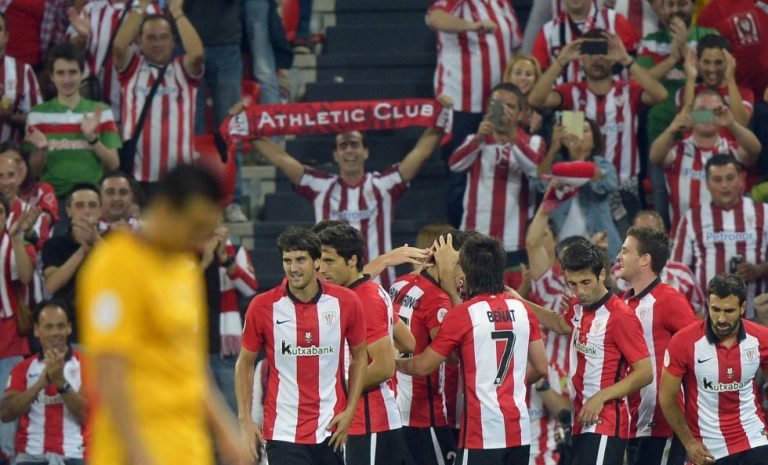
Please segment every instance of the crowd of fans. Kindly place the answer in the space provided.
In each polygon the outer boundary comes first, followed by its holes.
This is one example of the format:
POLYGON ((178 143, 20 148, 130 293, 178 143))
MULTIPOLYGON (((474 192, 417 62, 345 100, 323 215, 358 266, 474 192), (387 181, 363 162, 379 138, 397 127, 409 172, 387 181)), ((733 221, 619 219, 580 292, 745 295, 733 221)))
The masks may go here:
MULTIPOLYGON (((313 231, 288 231, 278 243, 288 283, 253 301, 244 335, 239 300, 254 296, 259 288, 246 250, 233 246, 224 223, 247 220, 240 208, 240 181, 214 235, 198 249, 207 287, 210 366, 231 407, 249 419, 242 428, 255 442, 267 422, 268 440, 302 443, 327 437, 296 427, 297 419, 269 404, 277 389, 261 378, 284 369, 267 350, 267 363, 252 369, 264 344, 280 330, 259 312, 293 312, 298 288, 293 273, 350 288, 383 319, 367 335, 350 328, 351 366, 368 359, 368 374, 356 374, 362 399, 350 430, 346 463, 444 463, 454 457, 461 415, 483 416, 483 385, 458 381, 460 370, 450 364, 453 349, 460 349, 463 375, 483 371, 456 335, 474 323, 450 316, 451 335, 437 332, 451 307, 472 308, 456 285, 455 268, 472 280, 478 265, 458 252, 467 240, 479 258, 501 250, 506 277, 522 307, 488 298, 490 323, 504 323, 515 310, 542 324, 546 345, 538 348, 539 325, 530 324, 530 350, 512 355, 530 358, 534 374, 525 405, 499 406, 501 426, 461 424, 460 450, 530 446, 530 464, 569 463, 572 407, 575 463, 621 463, 628 440, 630 464, 682 463, 686 456, 697 465, 766 445, 753 435, 752 411, 741 410, 742 443, 723 430, 724 444, 701 441, 710 431, 680 429, 686 419, 673 402, 684 379, 687 397, 692 388, 685 354, 706 355, 687 328, 685 341, 671 339, 674 334, 735 302, 747 319, 768 325, 768 177, 768 55, 765 51, 768 5, 764 0, 536 0, 524 34, 510 0, 437 0, 426 13, 426 25, 436 31, 438 48, 434 95, 453 108, 452 135, 439 151, 446 166, 446 227, 428 228, 415 246, 392 247, 393 206, 441 142, 442 129, 428 128, 401 162, 382 172, 366 172, 366 134, 356 131, 335 135, 336 175, 305 166, 270 138, 255 139, 252 146, 292 182, 298 194, 314 203, 317 225, 313 231), (511 410, 527 407, 517 431, 498 436, 511 410), (589 310, 620 316, 584 327, 589 310), (600 367, 588 366, 595 344, 608 354, 600 367), (396 279, 393 265, 416 264, 416 272, 396 279), (393 350, 419 357, 391 364, 393 350), (249 370, 235 372, 237 355, 249 370)), ((67 343, 78 338, 73 312, 77 272, 89 253, 111 230, 139 230, 141 208, 166 172, 195 162, 194 135, 206 132, 206 98, 211 95, 214 128, 241 99, 243 31, 253 54, 253 75, 262 83, 261 103, 280 102, 277 77, 287 65, 269 32, 277 22, 274 1, 119 0, 18 2, 0 0, 0 261, 0 382, 10 381, 0 409, 0 452, 20 463, 82 463, 84 447, 81 355, 67 343)), ((751 322, 737 336, 758 343, 753 359, 767 365, 768 340, 751 322)), ((310 2, 302 2, 295 53, 307 53, 310 2)), ((732 320, 710 327, 705 325, 701 337, 726 341, 732 320)), ((289 356, 315 344, 308 330, 304 342, 282 343, 289 356)), ((344 301, 346 295, 320 286, 314 292, 344 301)), ((289 457, 294 451, 272 446, 274 456, 289 457)), ((507 385, 518 399, 525 387, 507 385)), ((495 385, 503 386, 507 373, 499 371, 495 385)), ((470 464, 489 457, 468 455, 470 464)))

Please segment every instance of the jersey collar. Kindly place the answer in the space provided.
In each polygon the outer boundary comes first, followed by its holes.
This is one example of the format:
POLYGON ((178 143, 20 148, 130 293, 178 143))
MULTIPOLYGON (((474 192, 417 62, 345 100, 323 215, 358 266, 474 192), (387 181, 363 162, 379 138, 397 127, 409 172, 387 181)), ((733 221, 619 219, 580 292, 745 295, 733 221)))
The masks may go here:
MULTIPOLYGON (((706 337, 709 343, 716 345, 720 343, 720 340, 714 332, 711 327, 711 320, 709 316, 705 320, 705 331, 706 337)), ((737 336, 737 342, 743 341, 746 337, 746 332, 744 323, 743 318, 740 322, 739 328, 737 336)))
POLYGON ((286 295, 294 302, 294 304, 298 303, 303 304, 316 304, 319 302, 320 298, 324 292, 323 282, 318 279, 318 291, 316 295, 308 302, 304 302, 296 297, 290 290, 287 278, 284 278, 284 291, 286 295))
POLYGON ((347 286, 349 289, 353 289, 366 282, 370 280, 371 276, 368 274, 364 274, 362 277, 357 280, 353 282, 347 286))
POLYGON ((613 295, 612 291, 608 290, 604 297, 601 298, 598 302, 588 305, 582 305, 582 307, 586 310, 591 311, 595 311, 604 305, 613 295))
POLYGON ((426 269, 421 271, 420 275, 427 280, 436 286, 436 287, 441 288, 441 287, 438 281, 431 276, 426 269))
POLYGON ((628 291, 627 298, 630 299, 634 298, 641 301, 644 297, 648 294, 658 285, 661 283, 660 277, 658 275, 649 285, 638 294, 634 296, 634 289, 632 288, 628 291))

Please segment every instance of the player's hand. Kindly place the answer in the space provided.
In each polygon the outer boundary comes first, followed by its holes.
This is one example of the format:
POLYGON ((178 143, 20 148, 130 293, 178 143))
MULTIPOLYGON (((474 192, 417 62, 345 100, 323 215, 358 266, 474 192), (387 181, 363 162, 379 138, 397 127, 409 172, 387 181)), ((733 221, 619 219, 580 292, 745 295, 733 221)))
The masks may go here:
POLYGON ((455 293, 457 286, 455 278, 455 271, 458 261, 458 252, 453 247, 451 234, 447 234, 439 237, 435 242, 433 246, 434 251, 435 262, 438 268, 438 277, 441 287, 450 294, 455 293))
POLYGON ((347 441, 348 433, 354 414, 354 410, 345 410, 334 417, 326 429, 329 431, 334 431, 329 442, 329 445, 335 452, 341 449, 347 441))
POLYGON ((398 247, 389 252, 387 255, 389 266, 396 266, 404 264, 421 265, 430 257, 430 250, 413 247, 406 244, 404 246, 398 247))
POLYGON ((761 278, 762 274, 760 269, 757 265, 750 263, 746 262, 742 262, 737 266, 735 274, 741 277, 748 282, 754 281, 761 278))
POLYGON ((254 421, 250 420, 240 421, 241 436, 244 443, 243 449, 248 451, 249 457, 252 463, 258 462, 260 445, 264 442, 260 428, 254 421))
POLYGON ((598 424, 602 422, 599 417, 605 402, 602 398, 599 392, 588 399, 584 404, 579 414, 578 420, 585 426, 589 426, 598 424))
POLYGON ((764 293, 755 297, 754 302, 754 306, 756 314, 756 319, 765 325, 768 323, 768 293, 764 293))
POLYGON ((90 24, 87 18, 84 18, 74 7, 70 7, 67 11, 68 17, 70 23, 74 29, 81 37, 86 38, 90 35, 90 24))
POLYGON ((685 73, 687 78, 695 80, 698 76, 697 58, 697 54, 695 49, 691 47, 686 47, 686 51, 684 59, 684 67, 685 73))
POLYGON ((696 440, 694 440, 689 443, 684 445, 689 459, 696 465, 709 465, 714 464, 715 458, 704 444, 696 440))

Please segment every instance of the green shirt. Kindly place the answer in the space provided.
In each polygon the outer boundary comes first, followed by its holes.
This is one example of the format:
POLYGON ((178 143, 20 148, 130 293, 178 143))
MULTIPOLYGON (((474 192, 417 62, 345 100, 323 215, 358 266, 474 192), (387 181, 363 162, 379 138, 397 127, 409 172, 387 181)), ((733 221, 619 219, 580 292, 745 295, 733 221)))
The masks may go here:
MULTIPOLYGON (((104 146, 116 149, 122 146, 112 112, 107 104, 82 98, 74 109, 69 109, 55 98, 32 108, 27 117, 27 129, 34 127, 44 133, 48 142, 48 151, 41 179, 51 184, 59 197, 66 195, 73 186, 79 183, 91 183, 97 186, 103 175, 102 163, 87 140, 80 127, 84 113, 92 114, 100 104, 103 108, 97 132, 99 139, 104 146)), ((26 141, 24 149, 31 152, 35 147, 26 141)))
MULTIPOLYGON (((684 87, 686 79, 682 58, 666 75, 660 82, 668 90, 668 96, 666 100, 653 106, 648 113, 647 135, 651 143, 669 126, 676 114, 675 96, 680 88, 684 87)), ((672 36, 669 29, 663 29, 648 35, 642 40, 637 59, 637 63, 646 68, 650 69, 670 55, 672 36)), ((718 34, 715 29, 693 26, 690 31, 687 40, 688 46, 695 48, 699 39, 707 35, 718 34)))

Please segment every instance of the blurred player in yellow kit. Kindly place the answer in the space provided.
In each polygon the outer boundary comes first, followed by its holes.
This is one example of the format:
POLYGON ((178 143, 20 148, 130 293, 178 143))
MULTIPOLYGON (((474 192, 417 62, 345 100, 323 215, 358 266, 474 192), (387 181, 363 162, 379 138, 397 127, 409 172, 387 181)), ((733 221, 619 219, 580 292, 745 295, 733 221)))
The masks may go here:
POLYGON ((213 176, 200 168, 185 166, 171 171, 160 183, 145 213, 139 233, 112 232, 91 253, 80 273, 77 286, 77 307, 84 348, 92 362, 86 380, 94 401, 90 414, 91 441, 89 448, 90 463, 98 465, 211 465, 213 461, 211 433, 224 463, 246 464, 247 452, 242 453, 235 420, 208 373, 207 323, 203 276, 195 251, 213 232, 220 219, 221 189, 213 176))

